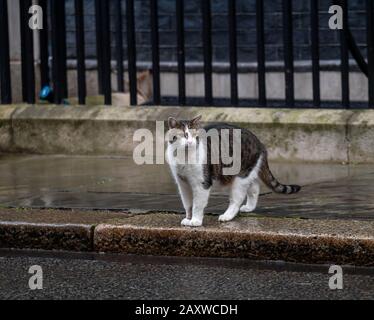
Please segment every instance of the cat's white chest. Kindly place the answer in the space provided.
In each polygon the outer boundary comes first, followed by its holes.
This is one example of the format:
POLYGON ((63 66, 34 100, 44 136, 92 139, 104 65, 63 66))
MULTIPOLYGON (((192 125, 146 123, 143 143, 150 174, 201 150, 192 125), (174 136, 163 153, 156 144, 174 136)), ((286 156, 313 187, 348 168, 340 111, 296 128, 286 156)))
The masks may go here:
POLYGON ((201 181, 201 179, 203 176, 203 168, 201 164, 189 164, 181 165, 183 164, 179 164, 175 166, 175 170, 178 175, 183 177, 195 180, 199 178, 201 181))
POLYGON ((184 178, 190 182, 190 184, 201 183, 203 180, 203 161, 200 163, 188 164, 190 163, 182 163, 178 161, 177 162, 171 153, 171 147, 169 151, 168 149, 168 160, 170 168, 175 179, 178 180, 178 178, 184 178))

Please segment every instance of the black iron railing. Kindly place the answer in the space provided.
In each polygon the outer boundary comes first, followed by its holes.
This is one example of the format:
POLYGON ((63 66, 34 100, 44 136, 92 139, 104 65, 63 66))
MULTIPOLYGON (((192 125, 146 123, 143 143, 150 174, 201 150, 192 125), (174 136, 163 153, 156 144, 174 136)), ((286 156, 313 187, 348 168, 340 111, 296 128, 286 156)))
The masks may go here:
MULTIPOLYGON (((156 104, 203 105, 207 106, 216 105, 272 107, 329 107, 332 103, 321 100, 320 67, 320 51, 319 0, 310 0, 310 47, 312 82, 312 100, 308 101, 295 100, 295 81, 293 0, 282 0, 284 65, 283 69, 285 80, 285 98, 281 101, 267 100, 267 92, 271 89, 266 86, 267 69, 265 35, 264 2, 272 0, 257 0, 255 8, 257 67, 258 90, 256 99, 246 100, 239 97, 238 88, 237 11, 237 0, 227 0, 228 44, 230 96, 225 99, 216 99, 213 95, 213 83, 212 10, 211 5, 214 0, 201 0, 200 12, 202 21, 203 82, 204 96, 200 98, 187 97, 186 90, 185 14, 184 9, 186 4, 184 0, 175 0, 175 24, 177 56, 178 90, 173 97, 164 97, 161 92, 160 46, 158 0, 148 0, 150 29, 151 63, 153 86, 153 100, 149 103, 156 104)), ((68 97, 67 72, 67 56, 65 0, 39 0, 39 5, 43 8, 44 20, 43 30, 39 30, 40 60, 40 84, 36 84, 35 75, 33 31, 28 26, 30 15, 28 11, 32 4, 32 0, 15 0, 20 2, 21 38, 22 91, 23 101, 31 104, 36 102, 35 92, 36 86, 44 87, 48 85, 53 88, 53 102, 58 104, 68 97)), ((98 78, 98 93, 104 96, 105 104, 110 105, 112 96, 111 72, 114 65, 116 69, 118 91, 125 91, 124 73, 128 72, 130 100, 131 105, 137 105, 137 70, 136 29, 134 0, 93 0, 95 4, 96 54, 98 78), (112 65, 111 39, 115 45, 114 60, 112 65), (110 26, 111 17, 115 20, 113 31, 110 26), (126 26, 127 39, 123 39, 123 30, 126 26), (125 7, 126 11, 124 26, 122 13, 125 7), (114 8, 115 15, 110 15, 110 6, 114 8)), ((350 99, 349 74, 350 76, 349 51, 352 54, 362 72, 368 76, 368 101, 360 106, 374 108, 374 5, 372 0, 366 0, 367 26, 367 59, 364 59, 349 30, 347 0, 331 1, 342 6, 344 15, 344 28, 340 33, 340 50, 341 100, 334 102, 342 108, 356 107, 350 99)), ((81 105, 86 102, 87 89, 86 76, 85 31, 85 9, 83 0, 75 0, 76 58, 78 100, 81 105)), ((12 102, 11 74, 10 69, 7 0, 0 0, 0 68, 1 104, 7 104, 12 102)))
POLYGON ((368 57, 368 61, 367 66, 368 64, 367 73, 368 77, 369 97, 369 107, 374 109, 374 12, 374 5, 373 1, 367 0, 367 8, 366 6, 367 14, 367 35, 368 57))
POLYGON ((8 24, 8 19, 7 0, 0 0, 0 40, 1 38, 0 45, 0 74, 1 96, 1 104, 7 104, 11 103, 12 99, 11 94, 11 87, 10 82, 11 84, 10 64, 9 47, 8 24))

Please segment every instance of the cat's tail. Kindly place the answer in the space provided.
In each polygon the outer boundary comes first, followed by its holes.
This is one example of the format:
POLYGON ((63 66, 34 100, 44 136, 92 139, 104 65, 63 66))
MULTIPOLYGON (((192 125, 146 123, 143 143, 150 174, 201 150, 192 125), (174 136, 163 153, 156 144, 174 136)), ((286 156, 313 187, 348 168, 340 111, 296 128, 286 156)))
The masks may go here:
POLYGON ((265 152, 262 157, 262 164, 258 174, 261 179, 264 183, 267 186, 275 192, 277 193, 286 194, 293 194, 298 192, 301 190, 301 186, 297 185, 284 185, 279 182, 273 175, 269 167, 267 159, 267 155, 265 152))

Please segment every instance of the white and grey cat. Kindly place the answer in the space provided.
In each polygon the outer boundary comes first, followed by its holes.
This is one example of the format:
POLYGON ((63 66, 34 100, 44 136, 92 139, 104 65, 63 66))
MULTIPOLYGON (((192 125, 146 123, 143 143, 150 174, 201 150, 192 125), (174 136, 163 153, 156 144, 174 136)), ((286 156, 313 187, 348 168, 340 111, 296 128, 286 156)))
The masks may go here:
POLYGON ((214 164, 210 158, 213 149, 211 140, 207 138, 204 144, 199 137, 201 115, 191 120, 177 120, 171 116, 168 120, 169 128, 175 130, 168 142, 167 155, 172 174, 177 184, 186 215, 181 224, 185 226, 197 227, 203 224, 204 210, 207 205, 213 182, 230 187, 230 201, 227 210, 219 217, 219 221, 225 222, 234 219, 240 211, 245 212, 251 212, 256 208, 260 191, 259 178, 276 193, 290 194, 298 192, 302 187, 295 185, 283 185, 276 180, 269 169, 265 147, 254 134, 247 130, 223 123, 214 124, 204 127, 205 132, 215 128, 219 134, 219 143, 220 149, 222 138, 220 133, 224 128, 230 132, 230 138, 227 145, 232 155, 233 145, 233 129, 239 129, 241 133, 241 165, 238 175, 224 175, 223 170, 226 165, 220 161, 214 164), (189 156, 195 152, 197 157, 190 157, 199 161, 182 163, 176 160, 175 153, 178 149, 188 150, 189 156), (246 198, 246 204, 242 205, 246 198))

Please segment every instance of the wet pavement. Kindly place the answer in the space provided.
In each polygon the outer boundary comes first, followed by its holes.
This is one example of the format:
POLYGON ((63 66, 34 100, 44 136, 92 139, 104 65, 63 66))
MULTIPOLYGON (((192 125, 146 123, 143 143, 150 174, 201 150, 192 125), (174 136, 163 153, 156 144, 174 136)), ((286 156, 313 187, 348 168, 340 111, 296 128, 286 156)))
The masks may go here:
POLYGON ((331 290, 329 286, 329 265, 316 266, 308 265, 298 265, 279 262, 256 262, 238 259, 202 259, 138 256, 127 255, 123 256, 89 254, 74 254, 0 251, 0 299, 159 299, 207 299, 222 300, 283 299, 374 299, 374 287, 373 268, 355 268, 343 266, 343 290, 331 290), (43 273, 43 290, 30 290, 28 285, 31 275, 27 272, 32 265, 41 266, 43 273))
MULTIPOLYGON (((182 211, 181 203, 167 165, 135 165, 132 158, 115 157, 65 156, 11 155, 0 155, 0 205, 4 207, 67 208, 110 209, 135 212, 140 211, 182 211)), ((297 183, 304 186, 302 192, 293 196, 276 195, 263 188, 258 207, 250 216, 317 218, 341 218, 374 219, 374 165, 363 165, 351 166, 343 165, 275 163, 271 165, 274 174, 284 183, 297 183)), ((228 200, 224 190, 216 189, 212 195, 206 212, 220 214, 227 208, 228 200)))

